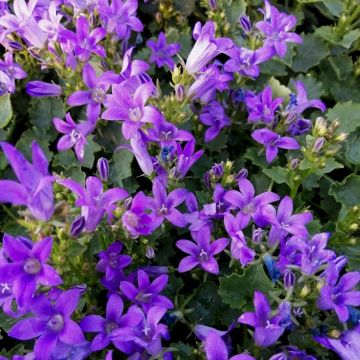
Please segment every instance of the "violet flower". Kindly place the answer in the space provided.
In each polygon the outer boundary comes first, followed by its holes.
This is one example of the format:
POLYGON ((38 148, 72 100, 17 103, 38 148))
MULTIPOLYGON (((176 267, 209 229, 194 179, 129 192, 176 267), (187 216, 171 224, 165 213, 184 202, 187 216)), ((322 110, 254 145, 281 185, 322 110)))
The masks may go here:
POLYGON ((276 194, 272 192, 265 192, 256 196, 255 195, 255 190, 253 186, 250 181, 245 178, 243 178, 238 181, 240 192, 233 190, 228 191, 224 196, 224 199, 237 208, 239 208, 241 216, 244 218, 243 222, 243 226, 249 223, 251 218, 254 220, 255 224, 261 227, 266 226, 269 222, 269 218, 265 212, 266 208, 265 205, 266 205, 279 200, 280 197, 276 194))
POLYGON ((184 216, 176 207, 183 203, 185 201, 187 194, 187 190, 183 188, 176 189, 167 194, 166 189, 164 185, 158 177, 153 182, 153 186, 152 188, 157 215, 163 219, 164 218, 174 225, 181 227, 186 227, 187 222, 184 216))
POLYGON ((305 225, 312 221, 313 217, 310 212, 306 212, 299 214, 292 215, 293 209, 293 202, 291 198, 286 195, 280 202, 278 206, 277 212, 272 220, 272 226, 269 235, 269 243, 272 247, 276 242, 282 242, 288 234, 297 235, 295 236, 306 238, 308 234, 308 232, 305 225))
POLYGON ((81 320, 80 325, 83 332, 93 332, 98 333, 91 342, 91 351, 93 352, 105 349, 112 342, 115 347, 121 351, 124 349, 124 343, 119 336, 117 339, 114 335, 115 330, 125 327, 136 327, 141 322, 142 318, 141 313, 138 312, 134 306, 130 307, 127 313, 123 314, 124 308, 123 302, 120 296, 116 294, 112 294, 109 298, 106 307, 106 314, 105 318, 98 315, 88 315, 81 320))
POLYGON ((43 82, 41 81, 31 81, 26 84, 26 88, 25 89, 27 94, 34 97, 58 97, 62 95, 62 90, 61 86, 55 84, 43 82))
POLYGON ((5 234, 3 238, 3 250, 11 262, 0 264, 0 283, 8 282, 12 283, 12 291, 19 306, 22 307, 31 301, 36 291, 37 284, 48 286, 56 286, 62 283, 61 278, 54 268, 47 264, 47 262, 50 256, 52 247, 52 237, 47 237, 36 243, 31 248, 25 245, 23 241, 9 235, 5 234))
POLYGON ((218 264, 214 256, 214 255, 218 254, 224 250, 228 244, 229 240, 225 238, 221 238, 211 242, 211 235, 208 227, 204 227, 196 233, 192 232, 192 236, 195 242, 187 240, 179 240, 175 243, 177 248, 189 255, 182 259, 177 270, 180 272, 186 272, 198 266, 200 266, 203 270, 216 275, 219 271, 218 264))
POLYGON ((283 352, 274 355, 268 360, 317 360, 314 356, 310 355, 309 355, 304 351, 300 350, 296 347, 291 345, 287 346, 286 346, 283 352))
POLYGON ((354 290, 360 281, 360 272, 356 271, 347 273, 340 277, 340 273, 335 264, 332 260, 329 264, 326 270, 326 284, 321 288, 319 297, 317 301, 317 305, 320 310, 335 310, 335 311, 341 322, 345 323, 349 318, 349 311, 348 306, 360 306, 360 291, 354 290))
POLYGON ((196 41, 187 59, 186 64, 186 69, 190 74, 194 74, 204 69, 206 65, 210 63, 216 56, 222 53, 226 50, 234 46, 234 44, 232 40, 228 38, 215 38, 215 24, 211 21, 207 21, 203 27, 200 22, 196 23, 193 30, 193 36, 196 41))
POLYGON ((110 4, 108 0, 100 0, 99 3, 98 8, 103 25, 107 33, 112 34, 119 40, 121 40, 129 37, 131 31, 139 32, 143 31, 143 25, 140 20, 136 17, 136 13, 138 5, 138 0, 128 0, 124 1, 120 0, 112 0, 110 4))
POLYGON ((272 90, 270 86, 266 86, 261 94, 253 96, 246 96, 245 103, 249 112, 248 121, 253 122, 257 122, 262 121, 267 124, 273 124, 275 116, 275 112, 279 107, 284 99, 280 98, 272 99, 272 90))
POLYGON ((150 96, 154 94, 155 86, 150 82, 148 82, 139 86, 133 94, 128 91, 126 84, 123 83, 112 85, 112 94, 107 96, 105 103, 106 108, 101 117, 106 120, 118 120, 123 121, 122 128, 122 132, 126 140, 129 139, 146 123, 152 123, 158 121, 162 116, 156 108, 152 106, 144 106, 150 96))
POLYGON ((221 130, 225 127, 230 126, 231 122, 230 118, 226 116, 224 109, 219 102, 215 101, 211 101, 210 103, 203 107, 202 111, 199 117, 200 122, 210 127, 205 131, 205 142, 209 142, 215 139, 219 134, 221 130))
POLYGON ((101 110, 101 106, 104 102, 106 98, 106 94, 111 85, 118 80, 118 76, 111 71, 104 72, 97 78, 94 68, 88 63, 84 65, 83 72, 83 79, 84 83, 89 90, 80 90, 75 92, 68 97, 67 103, 72 106, 78 106, 87 104, 87 117, 89 121, 95 122, 99 117, 101 110))
POLYGON ((123 214, 122 219, 122 224, 124 228, 131 236, 135 238, 142 235, 148 235, 152 233, 156 228, 160 226, 162 222, 162 218, 157 216, 156 210, 154 206, 154 200, 146 196, 145 196, 143 192, 138 192, 132 200, 130 208, 123 214))
POLYGON ((112 219, 113 213, 116 207, 116 203, 125 199, 128 195, 127 191, 119 187, 113 188, 103 192, 103 185, 100 179, 92 176, 87 178, 85 187, 71 179, 57 180, 59 184, 71 190, 76 195, 77 199, 75 205, 81 207, 81 215, 85 217, 86 225, 85 229, 87 232, 91 232, 95 230, 105 213, 107 213, 109 223, 112 219))
POLYGON ((245 312, 238 318, 238 322, 249 325, 255 329, 254 336, 255 344, 259 346, 266 347, 275 343, 284 332, 285 328, 282 324, 283 320, 289 316, 288 312, 288 308, 281 305, 279 307, 276 315, 271 316, 271 310, 270 305, 265 295, 259 291, 255 291, 254 296, 254 302, 255 312, 245 312))
POLYGON ((48 160, 38 144, 35 142, 32 143, 32 156, 33 164, 30 164, 18 150, 8 143, 2 142, 0 145, 15 174, 19 181, 9 180, 0 180, 0 202, 5 203, 10 203, 13 205, 26 205, 33 216, 37 219, 42 221, 46 221, 50 219, 54 212, 53 185, 52 187, 53 178, 48 171, 48 160))
MULTIPOLYGON (((133 358, 137 360, 141 360, 141 353, 145 350, 151 355, 158 355, 162 350, 161 339, 163 338, 167 340, 169 339, 169 334, 166 324, 158 324, 168 310, 162 307, 154 306, 149 309, 146 315, 142 313, 142 320, 137 326, 120 328, 113 331, 113 336, 114 340, 131 341, 137 351, 132 354, 133 358)), ((167 359, 164 354, 164 359, 167 359)))
POLYGON ((252 50, 242 47, 235 46, 225 53, 231 58, 225 62, 224 66, 224 70, 230 72, 238 72, 240 75, 245 76, 252 78, 256 78, 260 75, 260 71, 259 64, 260 64, 269 60, 274 56, 274 52, 271 48, 267 47, 263 47, 256 50, 252 50))
POLYGON ((285 137, 287 136, 282 137, 278 134, 270 130, 266 129, 260 129, 254 131, 251 136, 255 141, 261 144, 265 145, 266 155, 266 159, 268 163, 271 163, 276 157, 278 153, 279 148, 283 149, 287 149, 294 150, 301 148, 300 147, 299 143, 294 139, 290 137, 285 137))
POLYGON ((123 249, 123 244, 120 242, 114 242, 105 250, 101 251, 98 255, 100 259, 96 266, 96 271, 100 272, 105 273, 105 280, 109 281, 113 280, 118 274, 120 272, 131 264, 132 260, 131 256, 127 255, 120 254, 123 249))
POLYGON ((63 292, 53 304, 42 295, 37 298, 30 305, 31 310, 35 316, 24 319, 15 324, 9 331, 7 335, 20 340, 27 340, 37 338, 34 349, 36 358, 44 360, 49 360, 51 355, 59 341, 68 344, 80 344, 86 341, 78 324, 71 319, 71 316, 76 309, 80 296, 80 290, 72 289, 63 292))
POLYGON ((87 143, 86 137, 94 130, 95 124, 90 120, 76 124, 68 112, 65 117, 65 121, 55 117, 53 120, 53 123, 58 132, 65 134, 58 140, 57 147, 58 151, 65 151, 73 147, 74 147, 75 153, 79 161, 82 162, 84 161, 85 151, 85 147, 87 143))
POLYGON ((175 63, 172 58, 172 57, 178 53, 181 47, 180 44, 176 43, 167 44, 166 35, 162 32, 160 32, 157 41, 149 40, 146 43, 147 47, 151 49, 152 52, 149 60, 151 64, 155 62, 158 68, 159 68, 165 65, 171 70, 174 70, 175 63))
POLYGON ((245 353, 236 355, 229 358, 228 349, 225 343, 219 335, 215 331, 211 331, 207 336, 204 342, 204 349, 206 356, 206 360, 255 360, 255 358, 250 355, 245 353))
POLYGON ((7 51, 4 55, 4 60, 0 60, 0 81, 6 88, 8 92, 13 93, 15 92, 15 79, 22 79, 27 77, 27 73, 21 68, 21 66, 16 63, 13 58, 13 53, 7 51))
POLYGON ((61 31, 59 34, 59 41, 64 43, 69 42, 73 48, 74 54, 79 60, 83 62, 87 62, 90 58, 92 54, 102 57, 106 57, 106 52, 103 46, 99 45, 98 42, 104 38, 106 34, 106 30, 100 27, 94 29, 90 31, 90 26, 89 21, 85 16, 80 16, 76 21, 76 33, 66 29, 61 31))
POLYGON ((289 31, 296 26, 296 17, 292 15, 288 15, 279 11, 276 7, 270 5, 269 1, 265 0, 265 5, 264 20, 256 23, 255 27, 260 30, 265 37, 265 46, 273 48, 280 57, 284 57, 286 53, 287 49, 286 43, 289 42, 300 44, 303 42, 301 38, 298 34, 289 31))
POLYGON ((128 281, 120 281, 120 289, 123 295, 128 299, 134 304, 141 306, 146 314, 152 306, 157 306, 162 307, 166 309, 170 309, 174 307, 173 303, 166 297, 162 295, 158 295, 166 288, 168 281, 168 275, 161 275, 150 282, 149 277, 144 270, 137 270, 137 287, 132 283, 128 281))
POLYGON ((148 129, 148 133, 145 137, 151 141, 159 142, 161 147, 172 147, 176 148, 178 142, 194 140, 194 136, 189 132, 185 130, 179 129, 173 124, 168 122, 162 118, 152 124, 152 128, 148 129))
POLYGON ((330 338, 326 337, 315 337, 315 341, 316 341, 325 347, 335 352, 339 355, 342 360, 356 360, 359 358, 360 348, 360 325, 355 328, 347 331, 343 333, 339 339, 330 338))
POLYGON ((231 213, 226 213, 224 216, 224 225, 227 232, 231 238, 231 256, 236 259, 239 260, 243 267, 245 266, 254 259, 256 254, 254 250, 247 246, 246 238, 242 230, 246 227, 248 223, 247 218, 238 213, 235 218, 231 213))

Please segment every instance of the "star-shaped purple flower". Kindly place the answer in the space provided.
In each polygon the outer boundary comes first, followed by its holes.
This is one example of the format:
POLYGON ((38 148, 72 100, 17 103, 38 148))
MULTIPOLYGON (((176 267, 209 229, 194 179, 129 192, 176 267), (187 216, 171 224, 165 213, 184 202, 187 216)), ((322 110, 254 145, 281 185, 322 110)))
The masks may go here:
POLYGON ((276 157, 278 153, 279 148, 283 149, 287 149, 294 150, 301 148, 300 147, 299 143, 293 138, 286 136, 282 137, 278 134, 270 130, 266 129, 260 129, 254 131, 251 136, 255 141, 261 144, 265 145, 266 155, 266 159, 268 163, 271 163, 276 157))
POLYGON ((212 242, 211 239, 210 229, 208 227, 204 227, 196 233, 192 233, 195 242, 187 240, 178 240, 175 245, 182 251, 190 255, 180 261, 178 269, 179 272, 186 272, 198 266, 199 266, 204 270, 215 275, 219 273, 219 269, 218 264, 214 256, 224 250, 228 244, 229 240, 225 238, 218 239, 212 242))
POLYGON ((160 32, 157 41, 149 40, 146 43, 147 47, 149 47, 152 51, 149 62, 156 63, 157 67, 161 67, 165 65, 171 70, 175 69, 174 68, 175 64, 172 58, 174 55, 178 53, 181 47, 178 43, 174 43, 168 44, 167 43, 166 35, 162 32, 160 32))

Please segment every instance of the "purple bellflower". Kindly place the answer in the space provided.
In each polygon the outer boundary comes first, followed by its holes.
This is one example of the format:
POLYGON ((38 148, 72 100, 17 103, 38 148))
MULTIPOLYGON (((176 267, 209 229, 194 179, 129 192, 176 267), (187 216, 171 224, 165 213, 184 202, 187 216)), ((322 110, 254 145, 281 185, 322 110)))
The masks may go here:
MULTIPOLYGON (((129 341, 133 343, 136 352, 134 352, 131 358, 137 360, 141 360, 144 356, 143 352, 144 350, 151 355, 158 355, 162 350, 161 339, 163 338, 167 340, 169 339, 169 333, 166 325, 159 323, 162 318, 168 310, 162 307, 155 306, 150 308, 146 315, 141 312, 142 318, 141 322, 137 326, 120 328, 113 331, 114 340, 129 341)), ((164 353, 164 360, 166 358, 164 353)))
POLYGON ((143 192, 138 192, 133 198, 131 203, 131 207, 123 214, 122 219, 122 223, 124 228, 131 236, 135 238, 142 235, 147 235, 151 234, 154 230, 160 226, 163 220, 162 218, 157 216, 156 210, 154 206, 154 201, 149 197, 145 196, 143 192))
POLYGON ((253 122, 257 122, 261 121, 267 124, 272 124, 274 121, 276 111, 279 107, 284 99, 280 98, 272 99, 272 90, 270 86, 266 86, 260 95, 248 96, 246 97, 245 102, 249 112, 248 121, 253 122))
POLYGON ((47 360, 51 359, 51 355, 59 341, 68 344, 80 344, 86 341, 78 324, 71 319, 71 315, 76 309, 80 296, 79 290, 73 289, 63 292, 53 305, 44 295, 40 296, 30 304, 30 309, 35 316, 24 319, 20 321, 11 328, 8 333, 11 337, 21 340, 27 340, 37 338, 34 349, 36 359, 47 360))
POLYGON ((293 32, 289 32, 296 24, 296 17, 292 15, 288 15, 279 11, 276 7, 270 5, 269 1, 265 0, 264 20, 256 23, 255 26, 265 37, 265 46, 273 48, 280 57, 284 57, 286 53, 287 49, 286 43, 289 42, 300 44, 302 43, 301 37, 297 34, 293 32))
POLYGON ((15 92, 15 79, 22 79, 27 77, 27 73, 21 68, 21 66, 16 63, 13 58, 13 53, 7 52, 4 56, 4 60, 0 60, 0 83, 3 84, 8 92, 13 93, 15 92))
POLYGON ((255 360, 255 358, 245 353, 233 356, 229 358, 227 346, 220 336, 214 331, 211 331, 207 336, 204 342, 204 348, 207 360, 255 360))
POLYGON ((62 90, 61 86, 55 84, 43 82, 44 81, 31 81, 26 84, 26 93, 31 96, 36 97, 58 97, 62 95, 62 90))
POLYGON ((256 50, 251 50, 246 48, 240 47, 235 46, 225 53, 231 58, 225 62, 224 66, 224 70, 228 72, 237 72, 241 75, 246 76, 252 78, 256 78, 260 75, 260 71, 259 64, 260 64, 269 60, 274 56, 274 52, 271 48, 267 47, 263 47, 256 50))
POLYGON ((309 355, 304 351, 298 349, 297 347, 293 346, 286 346, 283 352, 274 355, 268 360, 317 360, 314 356, 310 355, 309 355))
POLYGON ((256 254, 254 250, 248 247, 247 244, 246 238, 242 230, 247 226, 248 222, 247 218, 238 213, 235 218, 231 213, 226 213, 224 216, 224 222, 225 228, 231 238, 231 256, 236 259, 239 260, 242 266, 245 266, 254 259, 256 254))
POLYGON ((173 303, 166 297, 162 295, 158 295, 166 288, 168 281, 168 275, 161 275, 155 279, 151 283, 148 276, 145 271, 141 270, 137 270, 137 287, 132 283, 128 281, 120 281, 120 289, 123 295, 127 298, 134 304, 138 305, 142 307, 146 314, 152 306, 157 306, 165 308, 170 309, 174 307, 173 303))
POLYGON ((282 324, 284 318, 288 318, 288 307, 280 305, 277 314, 271 317, 271 309, 268 301, 264 294, 258 291, 255 291, 254 296, 254 302, 255 312, 245 312, 238 318, 238 322, 248 325, 255 328, 254 338, 256 345, 264 347, 270 346, 276 342, 284 332, 285 328, 282 324))
POLYGON ((205 142, 209 142, 215 139, 219 134, 221 130, 225 127, 230 126, 231 122, 230 118, 226 116, 224 108, 222 107, 220 103, 216 101, 212 101, 203 108, 201 113, 199 117, 200 122, 210 127, 205 131, 205 142))
POLYGON ((87 143, 86 137, 94 130, 95 124, 89 120, 76 124, 69 113, 67 113, 64 121, 56 117, 53 119, 53 123, 58 132, 65 134, 58 140, 57 147, 58 151, 65 151, 73 147, 74 147, 75 153, 79 161, 82 162, 84 161, 85 151, 85 147, 87 143))
POLYGON ((127 313, 123 314, 124 306, 123 302, 120 296, 116 294, 112 294, 108 300, 106 308, 106 317, 104 318, 98 315, 89 315, 83 318, 80 323, 81 329, 85 332, 94 332, 98 333, 92 341, 91 344, 91 351, 98 351, 104 349, 112 342, 114 346, 120 350, 124 350, 124 344, 121 340, 121 337, 114 337, 113 335, 115 330, 125 327, 135 327, 141 322, 142 318, 141 313, 137 312, 135 306, 130 307, 127 313))
POLYGON ((90 26, 89 21, 85 16, 80 16, 76 22, 76 33, 69 30, 62 30, 59 34, 59 38, 60 42, 70 43, 73 49, 73 53, 79 60, 83 62, 87 62, 90 58, 92 54, 102 57, 106 56, 105 48, 97 43, 104 38, 106 34, 106 30, 100 27, 94 29, 90 31, 90 26))
POLYGON ((174 225, 181 227, 185 227, 187 223, 185 216, 176 208, 185 201, 187 194, 187 190, 183 188, 176 189, 167 194, 166 189, 164 185, 158 177, 153 182, 153 186, 152 188, 157 215, 162 218, 167 220, 174 225))
POLYGON ((138 0, 112 0, 110 4, 108 0, 100 0, 98 7, 101 19, 106 32, 111 34, 118 39, 121 40, 129 37, 131 31, 139 32, 143 31, 143 25, 141 21, 136 17, 136 13, 138 6, 138 0))
POLYGON ((279 148, 283 149, 287 149, 294 150, 301 148, 300 147, 299 143, 294 139, 290 137, 285 137, 287 136, 282 137, 278 134, 268 129, 258 129, 253 132, 251 136, 255 141, 265 146, 266 156, 267 163, 271 163, 276 157, 278 153, 279 148))
POLYGON ((54 212, 54 207, 53 188, 52 183, 54 178, 48 173, 48 160, 38 144, 35 142, 32 143, 32 156, 33 164, 30 164, 18 150, 8 143, 2 142, 0 145, 14 172, 19 181, 7 180, 0 180, 0 202, 5 203, 10 203, 13 205, 26 205, 29 210, 35 218, 42 221, 46 221, 50 219, 54 212))
POLYGON ((359 358, 360 348, 360 326, 357 327, 342 334, 342 336, 338 339, 323 337, 315 337, 315 340, 321 344, 325 347, 337 353, 342 360, 356 360, 359 358))
POLYGON ((329 310, 334 309, 340 321, 344 323, 349 319, 349 311, 348 306, 360 306, 360 292, 354 289, 360 281, 360 272, 349 272, 340 277, 339 271, 336 266, 336 265, 332 260, 329 264, 326 270, 326 284, 321 288, 319 297, 317 301, 317 305, 320 310, 329 310))
POLYGON ((109 281, 113 280, 122 270, 131 264, 132 260, 131 256, 127 255, 120 254, 123 248, 123 244, 120 242, 114 242, 109 246, 107 250, 104 250, 99 253, 98 256, 100 259, 96 266, 96 271, 100 272, 105 273, 105 280, 109 281))
POLYGON ((162 32, 160 32, 157 41, 149 40, 146 43, 147 47, 151 49, 152 53, 149 60, 152 63, 156 63, 157 67, 161 67, 165 65, 171 70, 174 70, 175 63, 172 57, 179 52, 181 46, 177 43, 167 44, 166 35, 162 32))
POLYGON ((104 102, 106 98, 106 94, 111 85, 118 80, 119 76, 110 71, 104 72, 97 78, 94 68, 88 63, 84 65, 83 72, 83 80, 88 90, 80 90, 75 92, 68 97, 67 103, 72 106, 78 106, 87 104, 87 119, 94 122, 98 119, 101 111, 101 106, 104 102))
POLYGON ((305 225, 310 222, 311 222, 313 218, 311 212, 306 212, 299 214, 292 214, 293 210, 293 202, 290 197, 286 196, 279 202, 277 213, 272 220, 272 227, 269 234, 269 242, 272 247, 277 241, 281 242, 289 234, 295 235, 299 237, 307 238, 308 232, 305 225))
POLYGON ((52 238, 48 237, 34 244, 31 248, 25 245, 25 243, 19 239, 5 234, 3 240, 3 250, 11 262, 0 264, 0 283, 8 282, 12 283, 12 292, 19 306, 23 307, 32 300, 38 284, 46 286, 55 286, 60 285, 62 281, 59 275, 54 268, 47 264, 47 262, 50 256, 52 247, 52 238))
POLYGON ((194 238, 195 242, 187 240, 178 240, 175 245, 182 251, 189 255, 182 259, 177 270, 180 272, 186 272, 198 266, 200 266, 203 270, 216 275, 219 273, 219 269, 218 264, 214 256, 222 252, 228 244, 229 240, 225 238, 221 238, 211 242, 211 237, 210 230, 208 227, 204 227, 196 233, 192 233, 192 237, 194 238))
POLYGON ((237 208, 239 208, 241 216, 244 217, 244 221, 242 223, 244 227, 249 223, 252 217, 255 223, 255 224, 261 227, 266 226, 269 221, 268 217, 265 213, 266 208, 265 205, 279 200, 279 196, 272 192, 265 192, 256 196, 255 195, 255 190, 253 186, 249 180, 243 178, 238 181, 240 191, 230 190, 224 195, 224 199, 237 208))
POLYGON ((234 46, 234 44, 232 40, 228 38, 215 38, 215 25, 213 21, 208 21, 203 27, 200 22, 196 23, 193 30, 193 36, 196 41, 187 59, 186 64, 186 70, 191 74, 195 74, 202 70, 218 55, 224 52, 228 49, 234 46))
POLYGON ((162 115, 157 109, 152 106, 144 106, 149 97, 154 94, 155 88, 151 82, 148 82, 139 86, 133 94, 130 93, 127 88, 125 83, 116 84, 112 86, 112 95, 108 95, 105 104, 106 108, 101 117, 106 120, 118 120, 123 121, 122 128, 122 132, 126 140, 129 139, 146 123, 152 123, 159 120, 162 115))
POLYGON ((86 180, 86 185, 84 188, 82 185, 71 179, 57 180, 59 184, 71 190, 77 197, 75 204, 80 207, 81 205, 81 215, 85 217, 86 225, 85 229, 87 232, 91 232, 95 230, 105 213, 107 213, 109 223, 112 219, 113 213, 116 207, 116 203, 125 199, 128 195, 127 191, 121 188, 116 187, 103 192, 103 185, 100 179, 96 177, 88 177, 86 180))

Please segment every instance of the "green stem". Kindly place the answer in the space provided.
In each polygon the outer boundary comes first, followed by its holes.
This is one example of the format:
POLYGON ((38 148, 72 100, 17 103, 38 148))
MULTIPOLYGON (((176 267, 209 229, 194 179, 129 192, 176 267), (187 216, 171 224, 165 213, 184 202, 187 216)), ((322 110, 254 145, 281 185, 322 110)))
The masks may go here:
POLYGON ((15 216, 6 206, 2 204, 1 206, 4 212, 6 212, 6 214, 10 216, 13 220, 17 222, 18 219, 15 216))

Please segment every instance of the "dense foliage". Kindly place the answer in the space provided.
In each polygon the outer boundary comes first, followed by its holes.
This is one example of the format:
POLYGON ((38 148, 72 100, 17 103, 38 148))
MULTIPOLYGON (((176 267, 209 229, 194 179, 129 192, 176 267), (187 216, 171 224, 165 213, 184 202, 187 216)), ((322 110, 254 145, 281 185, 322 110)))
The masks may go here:
POLYGON ((0 358, 17 360, 146 359, 270 360, 358 359, 360 355, 360 243, 360 5, 357 0, 290 0, 273 2, 253 0, 150 0, 17 0, 0 2, 0 39, 3 54, 0 63, 0 230, 3 236, 0 251, 0 358))

